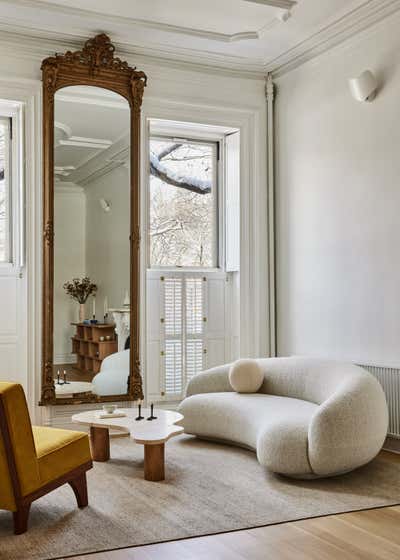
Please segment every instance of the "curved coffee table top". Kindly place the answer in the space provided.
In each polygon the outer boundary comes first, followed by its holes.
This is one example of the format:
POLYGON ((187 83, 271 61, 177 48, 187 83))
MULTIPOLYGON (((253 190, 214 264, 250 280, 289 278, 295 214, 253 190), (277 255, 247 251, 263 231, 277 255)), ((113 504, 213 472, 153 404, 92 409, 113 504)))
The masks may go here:
POLYGON ((137 407, 125 409, 116 409, 120 412, 124 412, 127 415, 122 417, 99 418, 95 415, 102 411, 99 410, 91 411, 79 413, 72 416, 72 422, 98 428, 109 428, 128 432, 133 440, 138 443, 148 445, 152 445, 163 443, 172 437, 183 433, 184 428, 175 424, 183 419, 183 415, 178 412, 158 409, 153 412, 158 418, 149 422, 146 418, 150 416, 150 409, 144 408, 141 413, 144 419, 139 421, 135 420, 137 414, 137 407))
POLYGON ((81 393, 92 392, 94 387, 92 383, 88 382, 74 381, 70 381, 65 384, 57 384, 55 379, 55 387, 56 397, 64 397, 62 398, 71 397, 71 398, 75 395, 81 393))

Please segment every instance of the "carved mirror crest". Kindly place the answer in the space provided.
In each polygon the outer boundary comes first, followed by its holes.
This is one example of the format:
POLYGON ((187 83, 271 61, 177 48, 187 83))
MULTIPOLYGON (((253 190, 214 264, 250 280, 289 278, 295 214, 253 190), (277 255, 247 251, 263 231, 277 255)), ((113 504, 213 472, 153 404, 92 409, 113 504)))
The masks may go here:
POLYGON ((42 353, 41 405, 89 402, 136 400, 143 398, 139 353, 139 251, 140 239, 139 178, 140 112, 146 76, 114 55, 115 49, 107 35, 101 34, 87 41, 81 51, 68 52, 47 58, 42 62, 43 97, 43 220, 42 353))

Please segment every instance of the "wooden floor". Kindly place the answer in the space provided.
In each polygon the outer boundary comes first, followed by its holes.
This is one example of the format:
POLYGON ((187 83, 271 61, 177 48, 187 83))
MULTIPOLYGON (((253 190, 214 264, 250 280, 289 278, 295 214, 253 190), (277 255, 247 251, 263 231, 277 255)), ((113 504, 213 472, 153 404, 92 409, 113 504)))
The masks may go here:
MULTIPOLYGON (((75 557, 76 560, 276 560, 400 560, 400 506, 397 506, 305 520, 260 528, 147 546, 75 557)), ((400 456, 382 451, 382 456, 389 461, 400 461, 400 456)))

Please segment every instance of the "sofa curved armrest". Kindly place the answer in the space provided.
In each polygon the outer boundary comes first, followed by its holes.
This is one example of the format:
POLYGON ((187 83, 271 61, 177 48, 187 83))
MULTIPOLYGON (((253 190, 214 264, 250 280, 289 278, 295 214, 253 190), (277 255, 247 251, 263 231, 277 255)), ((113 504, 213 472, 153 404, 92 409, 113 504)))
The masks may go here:
POLYGON ((101 371, 113 369, 118 369, 116 370, 125 369, 129 371, 130 350, 128 349, 111 354, 104 359, 101 364, 101 371))
POLYGON ((189 382, 186 388, 186 397, 202 393, 225 392, 234 392, 229 381, 229 374, 230 364, 226 364, 205 371, 194 376, 189 382))
POLYGON ((378 381, 370 374, 364 371, 359 377, 342 384, 335 393, 319 406, 310 423, 308 434, 308 449, 310 466, 315 474, 323 476, 333 472, 344 472, 356 468, 372 459, 381 449, 387 434, 388 422, 388 411, 384 393, 378 381))

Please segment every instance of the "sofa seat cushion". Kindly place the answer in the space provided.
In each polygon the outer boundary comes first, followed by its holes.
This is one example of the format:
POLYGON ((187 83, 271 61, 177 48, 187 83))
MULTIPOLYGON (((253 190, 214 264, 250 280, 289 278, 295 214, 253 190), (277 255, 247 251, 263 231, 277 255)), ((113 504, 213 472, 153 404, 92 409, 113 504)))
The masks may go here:
POLYGON ((91 455, 88 435, 82 432, 45 427, 33 426, 32 428, 38 461, 41 483, 45 484, 60 477, 87 462, 91 461, 91 455))
POLYGON ((228 441, 249 447, 257 451, 257 457, 261 464, 268 466, 271 470, 285 474, 299 473, 312 474, 308 459, 308 429, 312 416, 318 408, 316 404, 293 398, 262 394, 240 394, 232 392, 223 392, 219 393, 205 393, 190 396, 181 403, 179 410, 184 416, 183 424, 186 432, 194 435, 228 441))

